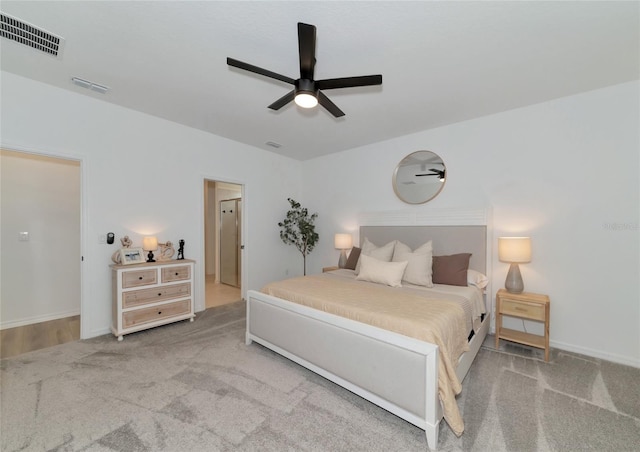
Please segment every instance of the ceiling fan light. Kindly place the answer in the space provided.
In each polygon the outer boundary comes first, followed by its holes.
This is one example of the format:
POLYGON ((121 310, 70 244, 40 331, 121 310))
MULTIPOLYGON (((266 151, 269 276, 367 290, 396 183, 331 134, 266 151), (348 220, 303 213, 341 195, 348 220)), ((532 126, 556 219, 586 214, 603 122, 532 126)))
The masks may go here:
POLYGON ((295 103, 299 106, 303 108, 311 108, 315 107, 318 103, 316 96, 308 93, 300 92, 295 97, 295 103))

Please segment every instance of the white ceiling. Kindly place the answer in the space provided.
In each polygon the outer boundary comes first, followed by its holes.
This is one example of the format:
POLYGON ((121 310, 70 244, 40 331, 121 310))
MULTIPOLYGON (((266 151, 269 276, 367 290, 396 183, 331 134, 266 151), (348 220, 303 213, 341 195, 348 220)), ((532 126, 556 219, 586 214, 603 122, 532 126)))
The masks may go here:
POLYGON ((639 2, 517 2, 381 2, 377 1, 335 2, 210 1, 190 2, 1 1, 0 10, 66 39, 61 58, 57 59, 1 37, 1 69, 16 74, 302 160, 506 110, 640 78, 639 2), (309 111, 290 104, 276 113, 266 107, 291 89, 290 85, 226 66, 227 56, 298 79, 297 21, 317 26, 316 79, 375 74, 383 74, 383 86, 331 90, 325 92, 347 115, 337 119, 321 108, 309 111), (112 88, 105 96, 73 85, 70 77, 79 77, 112 88), (265 145, 268 141, 283 144, 279 150, 265 145))

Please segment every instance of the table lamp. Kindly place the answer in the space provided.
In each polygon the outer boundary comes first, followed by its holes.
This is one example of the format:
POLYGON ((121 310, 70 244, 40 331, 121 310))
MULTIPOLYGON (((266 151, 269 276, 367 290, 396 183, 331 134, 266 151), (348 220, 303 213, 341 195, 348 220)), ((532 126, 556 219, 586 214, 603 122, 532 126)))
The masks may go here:
POLYGON ((523 292, 524 286, 518 263, 526 263, 531 261, 531 239, 528 237, 500 237, 498 240, 498 252, 500 261, 510 263, 510 267, 505 282, 505 288, 510 293, 518 294, 523 292))
POLYGON ((334 241, 334 248, 341 250, 338 266, 340 268, 344 268, 346 264, 347 260, 346 250, 352 248, 352 238, 351 234, 335 234, 334 241))
POLYGON ((158 242, 156 237, 144 237, 143 240, 143 250, 148 252, 147 258, 147 262, 155 262, 153 251, 157 250, 158 248, 158 242))

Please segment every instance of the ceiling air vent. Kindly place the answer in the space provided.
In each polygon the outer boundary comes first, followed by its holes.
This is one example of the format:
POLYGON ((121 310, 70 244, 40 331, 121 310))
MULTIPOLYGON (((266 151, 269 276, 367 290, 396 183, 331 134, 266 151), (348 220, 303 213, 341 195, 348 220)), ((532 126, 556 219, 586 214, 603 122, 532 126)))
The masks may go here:
POLYGON ((13 17, 0 12, 0 36, 15 41, 53 56, 58 57, 62 49, 64 39, 36 27, 13 17))

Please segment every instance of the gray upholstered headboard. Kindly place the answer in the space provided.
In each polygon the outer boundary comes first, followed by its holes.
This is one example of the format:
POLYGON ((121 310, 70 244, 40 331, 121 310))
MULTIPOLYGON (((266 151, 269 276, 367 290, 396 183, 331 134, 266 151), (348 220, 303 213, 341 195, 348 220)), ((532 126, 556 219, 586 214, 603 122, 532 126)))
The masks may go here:
POLYGON ((456 225, 454 226, 360 226, 360 246, 365 237, 375 244, 381 246, 393 240, 399 240, 414 249, 431 239, 435 255, 447 255, 461 253, 472 253, 469 268, 479 271, 484 274, 488 274, 487 267, 487 225, 456 225))

